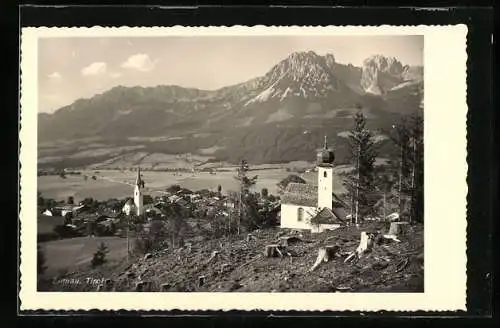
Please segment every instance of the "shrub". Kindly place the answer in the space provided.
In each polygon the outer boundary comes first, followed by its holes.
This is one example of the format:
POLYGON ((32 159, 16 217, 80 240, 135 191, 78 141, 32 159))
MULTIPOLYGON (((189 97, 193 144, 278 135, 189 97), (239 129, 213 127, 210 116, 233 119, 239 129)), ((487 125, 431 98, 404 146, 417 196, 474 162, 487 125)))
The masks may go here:
POLYGON ((94 253, 93 258, 91 262, 92 267, 96 267, 101 265, 105 263, 106 261, 105 257, 109 250, 105 243, 103 242, 101 242, 98 247, 97 251, 94 253))

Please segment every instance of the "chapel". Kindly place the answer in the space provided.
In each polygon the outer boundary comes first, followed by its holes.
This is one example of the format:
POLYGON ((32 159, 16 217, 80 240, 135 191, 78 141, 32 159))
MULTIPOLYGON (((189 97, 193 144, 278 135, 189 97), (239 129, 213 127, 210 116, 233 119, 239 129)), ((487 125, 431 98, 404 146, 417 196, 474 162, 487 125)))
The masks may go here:
POLYGON ((325 137, 323 148, 318 151, 317 158, 317 185, 300 183, 289 183, 285 189, 284 194, 281 198, 281 228, 300 229, 309 230, 314 233, 322 232, 326 230, 333 230, 347 223, 346 217, 345 204, 333 193, 333 182, 334 176, 333 172, 335 156, 333 150, 328 147, 326 135, 325 137))

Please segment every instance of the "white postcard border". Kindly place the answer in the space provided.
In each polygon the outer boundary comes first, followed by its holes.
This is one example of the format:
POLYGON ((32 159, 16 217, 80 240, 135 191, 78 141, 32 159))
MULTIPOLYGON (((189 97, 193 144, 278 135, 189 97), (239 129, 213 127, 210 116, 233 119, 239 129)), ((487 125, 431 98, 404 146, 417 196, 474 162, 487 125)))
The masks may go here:
POLYGON ((237 26, 229 27, 146 27, 38 28, 23 28, 21 36, 21 67, 20 190, 20 306, 21 310, 220 310, 227 311, 231 310, 362 311, 447 311, 466 310, 466 198, 467 194, 466 125, 467 106, 466 101, 466 41, 467 29, 466 25, 444 26, 394 26, 383 25, 377 26, 275 27, 256 26, 250 27, 237 26), (153 293, 108 293, 36 292, 36 241, 37 153, 37 39, 43 37, 152 36, 188 35, 207 36, 250 35, 298 35, 424 35, 424 81, 425 220, 425 293, 186 293, 157 292, 153 293))

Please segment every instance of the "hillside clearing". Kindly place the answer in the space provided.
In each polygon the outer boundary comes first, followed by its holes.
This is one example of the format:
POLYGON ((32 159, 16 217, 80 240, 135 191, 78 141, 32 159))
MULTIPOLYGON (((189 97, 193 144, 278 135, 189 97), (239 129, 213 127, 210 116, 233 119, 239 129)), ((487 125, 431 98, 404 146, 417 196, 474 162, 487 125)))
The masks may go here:
MULTIPOLYGON (((285 249, 289 256, 267 258, 262 254, 265 246, 276 242, 278 229, 270 229, 254 232, 251 239, 240 236, 210 240, 191 240, 181 249, 164 249, 153 254, 147 259, 139 258, 130 263, 124 262, 118 266, 81 271, 64 277, 78 280, 88 277, 108 279, 114 282, 116 291, 134 291, 140 281, 146 286, 146 291, 171 291, 227 292, 231 291, 246 292, 423 292, 423 226, 413 226, 411 235, 399 243, 392 243, 377 245, 356 263, 344 263, 343 258, 334 259, 322 264, 313 272, 309 271, 316 259, 319 247, 327 245, 336 245, 345 253, 353 251, 359 244, 360 230, 355 227, 342 228, 338 230, 319 234, 302 233, 298 241, 288 245, 285 249)), ((388 224, 365 224, 362 229, 366 231, 386 231, 388 224)), ((83 285, 67 286, 68 290, 80 290, 93 291, 96 287, 83 285)))

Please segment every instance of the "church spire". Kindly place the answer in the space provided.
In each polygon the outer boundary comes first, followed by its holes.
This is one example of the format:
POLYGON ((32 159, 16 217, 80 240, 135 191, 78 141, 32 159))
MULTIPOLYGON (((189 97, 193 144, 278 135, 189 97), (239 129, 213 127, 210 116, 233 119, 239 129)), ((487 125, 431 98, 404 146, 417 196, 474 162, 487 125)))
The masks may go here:
POLYGON ((141 186, 142 182, 141 184, 141 179, 140 168, 139 166, 136 180, 136 185, 139 186, 141 186))
POLYGON ((324 149, 327 150, 328 149, 327 146, 328 148, 327 141, 327 135, 324 135, 324 149))

